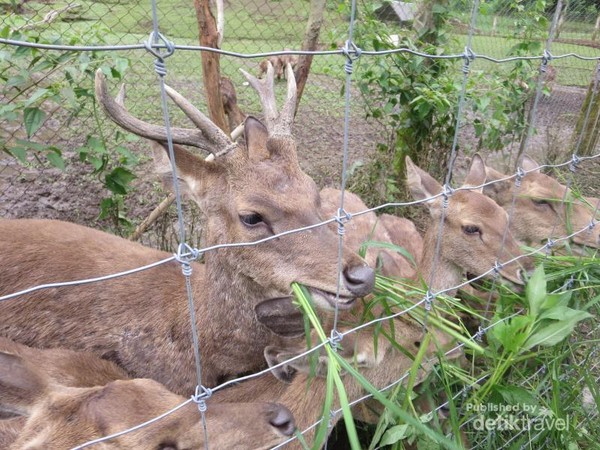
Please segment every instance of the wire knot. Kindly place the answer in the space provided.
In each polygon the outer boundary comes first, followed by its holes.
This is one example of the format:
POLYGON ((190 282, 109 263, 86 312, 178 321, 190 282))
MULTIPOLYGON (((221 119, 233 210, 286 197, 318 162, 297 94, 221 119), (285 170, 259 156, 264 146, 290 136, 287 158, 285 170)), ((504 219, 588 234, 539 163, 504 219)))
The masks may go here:
POLYGON ((343 336, 337 329, 333 329, 331 332, 329 340, 332 349, 337 350, 337 347, 338 349, 340 343, 342 342, 343 336))
POLYGON ((496 260, 494 264, 493 270, 495 275, 497 276, 503 268, 503 264, 499 262, 496 260))
POLYGON ((191 400, 198 405, 199 411, 203 413, 207 410, 206 402, 212 395, 212 390, 204 386, 200 385, 201 386, 196 386, 195 394, 191 396, 191 400))
POLYGON ((518 189, 521 185, 522 180, 526 173, 525 172, 521 167, 518 167, 515 179, 515 185, 518 189))
POLYGON ((429 289, 426 294, 424 299, 425 303, 425 307, 424 305, 426 311, 431 311, 432 305, 432 304, 434 297, 429 289))
POLYGON ((477 342, 482 342, 484 336, 486 332, 486 330, 480 326, 479 325, 478 330, 473 337, 477 342))
POLYGON ((540 69, 543 72, 545 72, 548 64, 553 58, 553 55, 547 49, 543 51, 542 59, 542 63, 540 69))
POLYGON ((546 243, 545 246, 546 252, 549 252, 554 246, 556 242, 553 239, 549 238, 546 243))
POLYGON ((469 73, 470 67, 471 62, 475 60, 476 56, 476 55, 472 50, 470 47, 465 47, 465 50, 462 56, 464 60, 464 62, 462 70, 465 75, 469 73))
POLYGON ((577 167, 581 161, 580 157, 573 153, 571 161, 569 164, 569 170, 574 173, 576 172, 577 168, 577 167))
POLYGON ((448 205, 449 199, 454 193, 455 191, 450 185, 446 184, 443 187, 442 195, 443 197, 443 203, 442 205, 444 209, 447 209, 448 205))
POLYGON ((595 227, 598 222, 597 222, 593 217, 588 225, 588 231, 592 231, 595 227))
POLYGON ((177 254, 174 254, 175 259, 182 265, 182 271, 185 276, 189 277, 192 273, 192 267, 190 263, 198 259, 200 252, 198 249, 190 247, 187 243, 179 243, 177 254))
POLYGON ((348 75, 352 74, 353 70, 353 62, 360 58, 362 51, 353 41, 347 40, 342 48, 342 53, 346 58, 346 62, 344 66, 345 71, 348 75))
POLYGON ((155 64, 155 71, 161 76, 166 75, 166 67, 164 64, 164 60, 173 54, 175 50, 175 44, 167 40, 160 32, 156 33, 151 31, 149 38, 143 43, 146 50, 156 57, 158 61, 155 64), (163 54, 160 50, 163 46, 158 47, 159 41, 163 44, 166 50, 163 54))
POLYGON ((345 233, 345 223, 351 220, 352 218, 352 214, 348 212, 347 212, 342 208, 337 209, 337 214, 334 218, 338 225, 338 234, 342 237, 345 233))

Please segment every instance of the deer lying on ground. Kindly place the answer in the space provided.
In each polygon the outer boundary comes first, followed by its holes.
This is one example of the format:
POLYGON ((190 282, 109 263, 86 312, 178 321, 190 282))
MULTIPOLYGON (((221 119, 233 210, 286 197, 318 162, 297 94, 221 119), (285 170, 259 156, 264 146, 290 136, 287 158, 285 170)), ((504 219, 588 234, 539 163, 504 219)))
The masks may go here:
MULTIPOLYGON (((376 267, 379 263, 382 275, 389 277, 398 277, 409 278, 415 275, 415 265, 422 251, 422 239, 412 222, 406 219, 386 214, 379 216, 372 212, 354 216, 345 225, 344 241, 352 250, 358 253, 365 242, 371 241, 374 245, 366 247, 365 259, 371 267, 376 267), (411 255, 413 259, 408 259, 394 250, 376 247, 376 243, 392 243, 404 249, 411 255)), ((341 193, 338 189, 324 188, 321 192, 321 212, 324 217, 331 217, 336 215, 340 204, 341 193)), ((356 194, 346 191, 344 195, 344 210, 353 213, 357 213, 369 209, 356 194)), ((337 223, 331 223, 332 230, 337 231, 337 223)))
MULTIPOLYGON (((408 265, 407 260, 396 252, 388 251, 389 255, 383 262, 384 274, 399 278, 419 278, 428 283, 432 292, 460 284, 465 272, 477 276, 482 275, 494 267, 496 261, 501 263, 523 254, 517 242, 509 233, 502 246, 504 230, 509 223, 506 212, 478 190, 458 190, 448 197, 448 207, 445 213, 440 251, 434 273, 434 258, 444 200, 439 197, 426 203, 431 215, 431 223, 422 239, 416 228, 405 225, 407 220, 388 215, 379 219, 372 213, 353 217, 348 223, 344 239, 346 244, 356 252, 366 240, 389 242, 404 248, 410 248, 417 265, 416 273, 413 265, 408 265), (391 258, 395 258, 393 265, 385 262, 391 258)), ((423 200, 441 193, 444 188, 428 174, 417 166, 407 157, 406 161, 408 186, 415 200, 423 200)), ((499 267, 499 274, 508 281, 517 285, 523 285, 525 272, 533 269, 533 259, 526 257, 499 267)), ((463 187, 484 185, 486 177, 485 165, 479 155, 475 155, 463 187)), ((325 216, 334 214, 339 206, 339 190, 322 190, 321 195, 328 200, 323 200, 322 211, 325 216)), ((355 194, 345 194, 345 209, 358 212, 368 208, 355 194)), ((366 258, 372 264, 377 255, 367 250, 366 258)))
MULTIPOLYGON (((185 283, 180 264, 173 261, 135 274, 94 284, 44 289, 0 302, 0 335, 28 345, 90 351, 123 367, 131 376, 156 379, 174 392, 188 395, 196 387, 191 331, 185 283)), ((172 128, 178 174, 204 214, 203 234, 206 246, 260 240, 281 232, 320 223, 319 193, 313 180, 300 169, 291 132, 295 102, 295 83, 292 70, 288 65, 288 98, 279 115, 275 101, 273 69, 262 82, 246 74, 253 87, 259 92, 267 125, 249 116, 245 123, 245 145, 234 144, 223 132, 171 88, 169 94, 199 129, 172 128), (214 161, 206 161, 178 144, 190 144, 218 155, 214 161)), ((309 231, 277 238, 254 246, 232 247, 205 252, 203 264, 192 262, 193 273, 191 279, 202 364, 203 385, 210 387, 227 378, 263 367, 264 346, 277 343, 281 339, 258 322, 253 308, 264 299, 289 295, 291 282, 306 284, 319 306, 333 308, 338 284, 338 236, 327 227, 316 227, 309 231)), ((0 274, 0 296, 45 283, 92 278, 136 268, 172 256, 103 232, 65 222, 42 220, 0 220, 2 267, 0 274)), ((350 250, 344 252, 338 307, 351 308, 357 298, 368 294, 374 286, 374 271, 350 250)), ((96 73, 96 96, 112 120, 128 130, 153 141, 166 141, 166 129, 137 120, 109 96, 102 73, 96 73)))
MULTIPOLYGON (((598 199, 590 198, 578 198, 570 191, 566 192, 566 187, 551 177, 542 173, 539 169, 539 164, 529 157, 523 157, 522 168, 527 171, 532 170, 523 177, 515 199, 514 208, 510 223, 511 232, 519 240, 530 245, 537 245, 547 240, 567 236, 588 226, 594 218, 593 213, 598 203, 598 199), (566 194, 565 203, 562 201, 566 194)), ((515 185, 515 178, 505 181, 498 181, 485 187, 483 192, 508 211, 512 208, 515 185)), ((571 238, 572 242, 579 245, 600 248, 600 227, 596 226, 591 230, 577 234, 571 238)), ((486 166, 487 181, 499 180, 508 176, 486 166)))
MULTIPOLYGON (((302 339, 283 346, 270 346, 265 349, 265 356, 271 367, 285 361, 289 361, 284 365, 271 370, 280 381, 275 383, 269 374, 245 381, 221 392, 222 401, 247 401, 251 399, 279 402, 289 407, 293 414, 299 430, 305 429, 322 417, 326 386, 327 358, 322 351, 313 367, 309 358, 305 356, 293 361, 288 360, 306 351, 306 341, 302 339), (308 375, 312 366, 317 376, 308 375)), ((357 332, 346 335, 340 343, 339 354, 357 368, 363 376, 379 389, 386 387, 397 380, 411 368, 414 360, 406 354, 416 355, 424 337, 424 327, 408 315, 402 315, 396 318, 383 321, 379 326, 371 325, 357 332), (405 351, 400 351, 383 335, 385 331, 405 351), (374 335, 376 327, 380 333, 376 339, 374 335)), ((429 374, 439 355, 453 348, 455 343, 451 337, 435 329, 429 329, 432 337, 416 379, 418 383, 429 374)), ((340 330, 344 331, 362 322, 361 316, 364 305, 360 304, 356 309, 340 311, 340 330)), ((346 374, 343 379, 349 401, 357 400, 364 395, 365 391, 361 384, 351 375, 346 374)), ((303 330, 303 321, 291 316, 288 327, 303 330)), ((462 357, 462 351, 458 349, 448 353, 446 359, 453 360, 462 357)), ((328 332, 331 326, 331 317, 324 317, 324 329, 328 332)), ((295 441, 286 445, 286 449, 303 448, 295 441)), ((280 305, 272 300, 267 302, 271 308, 278 310, 280 305)), ((310 446, 314 429, 304 435, 310 446)), ((339 413, 331 421, 333 426, 341 418, 339 413)), ((278 331, 281 325, 278 321, 273 330, 278 331)), ((312 342, 318 342, 318 337, 313 333, 312 342)), ((336 397, 333 408, 339 408, 336 397)), ((379 311, 376 305, 373 311, 379 311)), ((267 319, 265 325, 270 326, 267 319)), ((287 300, 281 299, 282 304, 287 300)))
MULTIPOLYGON (((122 431, 150 420, 185 402, 186 398, 172 393, 159 383, 149 379, 129 379, 119 367, 90 353, 53 349, 43 350, 26 347, 6 339, 0 339, 0 408, 25 416, 0 421, 0 442, 7 444, 1 448, 19 449, 42 448, 71 448, 88 441, 122 431)), ((279 404, 262 402, 242 403, 220 403, 217 393, 207 401, 208 410, 206 414, 208 441, 211 447, 221 449, 270 448, 292 435, 296 426, 288 409, 279 404)), ((191 403, 151 425, 104 442, 100 448, 131 449, 203 449, 205 438, 197 406, 191 403)))

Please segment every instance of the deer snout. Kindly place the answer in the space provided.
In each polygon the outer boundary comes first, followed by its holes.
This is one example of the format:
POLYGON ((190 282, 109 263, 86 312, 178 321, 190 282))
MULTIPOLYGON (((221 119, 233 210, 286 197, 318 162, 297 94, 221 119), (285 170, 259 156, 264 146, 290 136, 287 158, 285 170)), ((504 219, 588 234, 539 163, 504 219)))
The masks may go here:
POLYGON ((268 415, 268 419, 270 424, 280 433, 285 436, 289 436, 293 435, 296 427, 294 419, 292 414, 289 409, 280 404, 274 403, 272 405, 272 409, 268 415))
POLYGON ((357 297, 362 297, 368 295, 373 290, 375 283, 375 271, 367 265, 360 265, 347 268, 346 269, 343 274, 344 278, 344 285, 351 293, 357 297))

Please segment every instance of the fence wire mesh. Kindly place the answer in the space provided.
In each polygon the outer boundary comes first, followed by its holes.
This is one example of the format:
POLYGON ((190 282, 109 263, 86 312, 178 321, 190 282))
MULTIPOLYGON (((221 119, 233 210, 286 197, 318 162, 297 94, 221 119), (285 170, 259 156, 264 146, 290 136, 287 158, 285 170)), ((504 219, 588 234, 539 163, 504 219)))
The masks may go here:
MULTIPOLYGON (((535 17, 522 2, 499 1, 492 4, 454 4, 449 31, 457 36, 440 54, 394 47, 405 26, 387 3, 375 10, 370 4, 360 4, 358 10, 369 10, 381 23, 381 39, 359 41, 368 35, 357 21, 356 48, 346 46, 346 56, 341 50, 348 33, 348 14, 355 11, 327 1, 319 46, 294 128, 303 169, 321 185, 344 186, 346 166, 351 172, 369 160, 391 124, 363 118, 372 106, 357 87, 344 83, 344 64, 353 56, 360 71, 371 62, 404 54, 407 64, 446 58, 455 65, 455 84, 463 80, 464 90, 473 94, 456 98, 450 108, 458 110, 453 150, 461 157, 448 159, 445 192, 414 202, 385 201, 366 211, 352 211, 352 216, 390 208, 399 209, 441 198, 447 201, 456 191, 482 188, 509 179, 519 179, 538 168, 564 170, 567 187, 576 187, 590 196, 599 196, 596 110, 594 104, 598 78, 600 12, 594 3, 574 1, 549 5, 535 17), (508 138, 485 135, 486 120, 509 120, 487 112, 477 93, 501 88, 503 74, 520 89, 522 113, 533 111, 533 116, 508 138), (489 149, 488 161, 512 175, 475 187, 451 188, 452 171, 461 179, 465 171, 465 155, 489 149), (521 170, 523 153, 534 155, 542 164, 534 169, 521 170), (514 77, 509 74, 528 61, 533 63, 514 77), (348 94, 344 103, 338 95, 341 89, 348 94), (339 173, 340 159, 344 158, 344 169, 339 173), (535 18, 540 26, 530 27, 535 18)), ((0 163, 0 216, 4 218, 37 217, 58 218, 127 233, 129 224, 141 221, 164 196, 160 185, 144 175, 151 162, 140 155, 145 144, 110 127, 93 102, 83 101, 93 96, 90 76, 98 66, 113 77, 113 85, 125 78, 132 87, 127 104, 133 114, 157 123, 163 120, 153 64, 145 50, 124 48, 147 40, 153 19, 149 5, 132 2, 80 2, 73 4, 46 2, 12 2, 5 5, 0 44, 3 107, 0 111, 3 153, 0 163), (136 173, 133 196, 115 197, 114 193, 128 193, 129 171, 118 170, 124 166, 136 173), (108 51, 75 51, 76 47, 100 46, 108 51), (37 43, 71 48, 37 49, 37 43), (98 204, 103 204, 98 222, 98 204), (26 112, 18 113, 17 104, 26 112)), ((225 38, 222 45, 221 71, 238 87, 238 100, 244 111, 260 110, 238 68, 257 73, 259 62, 270 54, 300 49, 311 3, 282 1, 228 3, 225 10, 225 38)), ((168 83, 197 105, 206 104, 201 86, 201 70, 196 13, 192 2, 158 2, 155 21, 178 49, 167 59, 168 83)), ((483 449, 488 438, 503 443, 501 448, 540 447, 548 437, 541 432, 531 435, 523 429, 517 434, 492 433, 482 437, 471 429, 470 441, 483 449)), ((175 251, 182 231, 173 210, 146 235, 144 243, 175 251)), ((260 245, 263 241, 201 247, 196 217, 200 214, 192 205, 184 205, 188 240, 193 257, 230 246, 260 245)), ((561 237, 548 236, 548 243, 511 260, 499 261, 502 266, 530 255, 548 254, 555 244, 589 232, 596 225, 598 206, 596 202, 589 223, 561 237)), ((343 336, 408 312, 413 308, 428 306, 433 297, 464 287, 467 282, 425 295, 414 306, 343 332, 343 336)), ((596 350, 592 350, 561 375, 582 382, 581 370, 587 370, 597 382, 597 364, 590 363, 596 350)), ((212 387, 212 393, 237 382, 267 374, 268 370, 212 387)), ((538 396, 542 400, 552 386, 548 378, 541 377, 538 396)), ((455 398, 481 383, 481 377, 464 386, 455 398)), ((26 291, 0 297, 0 301, 16 301, 26 291)), ((584 340, 597 341, 598 327, 591 329, 584 340)), ((184 117, 173 110, 172 124, 183 124, 184 117)), ((31 290, 70 285, 72 281, 35 287, 31 290)), ((498 273, 497 265, 475 279, 498 273)), ((71 284, 102 282, 105 278, 94 280, 76 281, 71 284)), ((580 423, 592 424, 597 411, 580 423)), ((497 324, 490 321, 481 330, 487 332, 497 324)), ((333 334, 329 341, 313 348, 311 352, 334 341, 333 334)), ((310 227, 334 223, 336 217, 310 227)), ((384 63, 385 70, 403 70, 384 63)), ((398 384, 409 375, 398 374, 398 384)), ((304 232, 306 228, 285 233, 304 232)))

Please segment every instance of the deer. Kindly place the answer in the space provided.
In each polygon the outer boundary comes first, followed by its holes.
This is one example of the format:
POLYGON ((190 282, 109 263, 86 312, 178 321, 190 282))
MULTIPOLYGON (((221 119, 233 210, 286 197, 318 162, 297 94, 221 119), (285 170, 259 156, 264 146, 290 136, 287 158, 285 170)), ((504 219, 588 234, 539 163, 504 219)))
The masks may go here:
MULTIPOLYGON (((520 188, 515 188, 515 179, 503 180, 507 176, 490 167, 485 168, 488 181, 495 181, 485 187, 482 191, 507 211, 512 211, 510 226, 511 231, 518 240, 529 245, 537 245, 548 240, 568 236, 574 232, 590 226, 596 220, 593 212, 599 203, 598 199, 589 197, 577 198, 572 191, 548 175, 542 173, 537 162, 526 155, 522 161, 522 168, 527 172, 520 181, 520 188), (516 192, 513 211, 513 198, 516 192)), ((588 231, 576 234, 569 241, 579 246, 586 246, 594 248, 600 248, 600 227, 596 226, 588 231)))
MULTIPOLYGON (((422 239, 414 224, 407 219, 387 214, 379 216, 372 212, 354 216, 345 225, 344 241, 354 251, 358 253, 367 240, 373 242, 373 246, 367 246, 365 250, 365 259, 371 267, 378 267, 383 276, 409 278, 415 275, 416 262, 422 251, 422 239), (377 247, 377 243, 392 243, 406 250, 413 258, 407 258, 394 250, 377 247)), ((341 190, 327 187, 320 191, 321 201, 321 212, 324 217, 330 217, 337 214, 341 198, 341 190)), ((347 190, 344 194, 344 209, 352 213, 357 213, 369 209, 359 196, 347 190)), ((333 231, 337 230, 335 223, 330 225, 333 231)))
MULTIPOLYGON (((0 342, 0 407, 21 415, 0 421, 0 441, 5 444, 2 448, 16 449, 35 448, 72 448, 83 443, 123 431, 152 419, 186 402, 186 398, 168 391, 162 384, 150 379, 129 379, 119 367, 92 354, 61 349, 34 349, 3 338, 0 342)), ((225 449, 254 448, 268 449, 294 434, 295 426, 291 413, 282 405, 268 402, 228 403, 219 402, 217 393, 207 401, 206 419, 208 439, 204 433, 197 406, 191 402, 149 426, 105 441, 100 448, 117 449, 158 448, 165 449, 203 449, 206 439, 214 448, 225 449)))
MULTIPOLYGON (((287 71, 285 70, 288 65, 294 70, 298 62, 298 55, 291 55, 285 54, 283 55, 279 55, 271 56, 261 61, 259 64, 258 78, 262 78, 267 72, 269 64, 273 66, 275 71, 276 77, 279 81, 284 76, 287 80, 287 71)), ((284 48, 284 51, 290 51, 290 48, 284 48)))
MULTIPOLYGON (((372 213, 353 217, 347 226, 356 221, 344 236, 347 245, 356 252, 366 240, 388 242, 409 249, 416 263, 408 264, 407 260, 396 252, 389 251, 382 263, 387 275, 397 278, 411 278, 415 281, 422 280, 429 284, 429 289, 434 292, 460 284, 465 272, 479 277, 495 267, 496 261, 501 262, 523 255, 518 243, 510 233, 503 239, 505 229, 508 224, 508 214, 493 201, 481 193, 481 189, 458 189, 449 196, 443 224, 440 223, 444 200, 439 196, 444 188, 430 175, 416 165, 407 156, 406 161, 407 172, 406 181, 414 200, 425 200, 431 216, 431 222, 422 239, 414 225, 410 227, 410 221, 389 215, 378 218, 372 213), (443 227, 439 258, 435 261, 435 255, 440 226, 443 227)), ((500 265, 498 269, 499 275, 513 285, 521 286, 525 283, 527 272, 533 269, 533 258, 523 257, 516 261, 500 265)), ((482 186, 487 176, 485 164, 479 155, 475 155, 462 188, 482 186)), ((339 205, 340 191, 332 189, 320 194, 328 199, 322 203, 323 215, 332 214, 334 206, 339 205)), ((345 202, 354 212, 369 209, 357 195, 345 193, 345 202)), ((366 259, 372 264, 376 256, 367 249, 366 259)), ((446 292, 452 296, 457 291, 452 289, 446 292)))
MULTIPOLYGON (((324 376, 327 372, 328 359, 321 348, 317 356, 316 363, 312 362, 310 356, 302 355, 306 350, 306 339, 295 340, 289 339, 283 346, 266 346, 264 353, 272 373, 279 381, 274 381, 271 375, 267 374, 244 381, 220 392, 224 401, 248 401, 253 398, 259 401, 273 401, 284 404, 292 411, 299 430, 304 430, 321 418, 327 383, 324 376)), ((396 381, 412 367, 414 358, 407 355, 415 355, 423 342, 425 331, 423 325, 407 314, 381 322, 379 331, 389 333, 390 341, 381 334, 376 339, 373 332, 378 325, 370 325, 355 332, 345 335, 339 345, 338 353, 357 369, 376 388, 381 389, 396 381), (393 339, 403 351, 390 343, 393 339)), ((416 383, 422 381, 431 371, 442 353, 446 353, 445 359, 449 361, 461 360, 463 354, 460 348, 455 348, 454 338, 434 328, 429 328, 431 339, 426 350, 424 361, 416 371, 416 383)), ((363 300, 355 309, 340 311, 340 331, 346 331, 362 322, 361 316, 366 309, 380 311, 371 305, 367 308, 368 300, 363 300)), ((353 376, 346 374, 342 376, 349 401, 357 400, 365 394, 364 388, 353 376)), ((291 315, 287 317, 289 328, 304 329, 303 320, 291 315)), ((264 302, 276 311, 279 319, 280 307, 287 300, 283 298, 264 302)), ((324 330, 331 331, 331 312, 322 310, 324 330)), ((293 449, 302 448, 298 441, 287 443, 286 448, 293 449)), ((310 444, 314 430, 309 430, 303 435, 310 444)), ((282 325, 277 320, 272 329, 277 332, 282 325)), ((339 414, 331 418, 332 427, 340 418, 339 414)), ((312 331, 311 342, 318 342, 318 336, 312 331)), ((270 327, 270 318, 263 317, 263 323, 270 327)), ((333 408, 339 408, 336 398, 333 408)))
MULTIPOLYGON (((299 168, 295 143, 291 131, 296 98, 293 72, 288 64, 288 98, 279 113, 275 100, 273 67, 263 81, 243 72, 260 97, 266 124, 251 116, 244 123, 245 145, 234 142, 182 96, 169 87, 168 94, 198 128, 172 128, 172 140, 179 180, 204 214, 203 235, 206 247, 271 239, 257 245, 224 247, 204 253, 204 262, 187 261, 192 271, 190 282, 200 346, 203 385, 210 387, 239 374, 264 368, 263 347, 279 342, 280 337, 259 323, 253 308, 265 299, 289 295, 292 281, 307 286, 319 308, 351 308, 374 287, 374 271, 355 253, 346 250, 338 276, 338 236, 325 226, 272 239, 275 234, 321 223, 319 192, 314 181, 299 168), (216 157, 210 162, 182 147, 186 144, 209 151, 216 157)), ((11 236, 1 241, 2 267, 0 274, 0 297, 50 282, 87 279, 117 273, 171 258, 168 262, 127 276, 106 280, 96 286, 79 285, 37 290, 0 302, 0 335, 27 345, 90 351, 119 365, 133 377, 154 379, 175 393, 184 395, 194 391, 197 384, 185 279, 180 262, 172 261, 172 255, 103 232, 67 222, 29 219, 0 221, 0 236, 11 236)), ((111 97, 102 72, 96 72, 96 97, 110 118, 122 128, 154 142, 155 150, 165 151, 166 129, 137 119, 111 97)))

